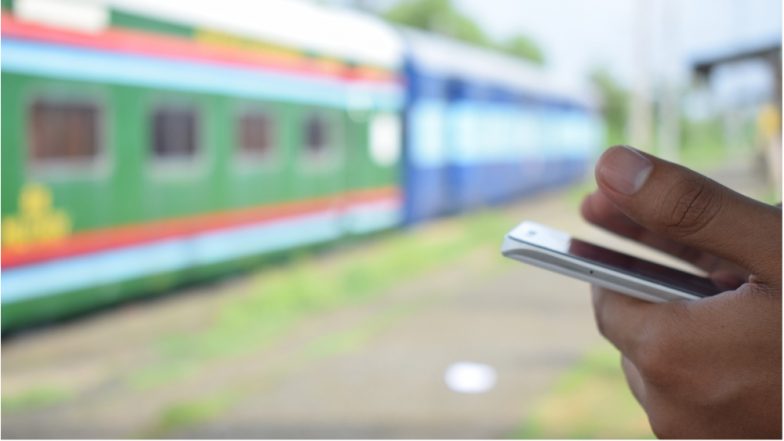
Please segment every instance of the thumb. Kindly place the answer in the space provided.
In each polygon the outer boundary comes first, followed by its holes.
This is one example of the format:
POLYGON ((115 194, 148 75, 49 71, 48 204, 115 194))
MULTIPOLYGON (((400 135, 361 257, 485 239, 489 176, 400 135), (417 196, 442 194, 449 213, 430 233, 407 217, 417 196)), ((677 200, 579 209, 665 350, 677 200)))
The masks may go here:
POLYGON ((781 237, 781 210, 746 197, 684 167, 657 158, 626 146, 615 146, 603 153, 596 166, 596 178, 600 191, 627 216, 645 228, 679 242, 727 259, 758 275, 763 280, 777 283, 780 279, 781 237))

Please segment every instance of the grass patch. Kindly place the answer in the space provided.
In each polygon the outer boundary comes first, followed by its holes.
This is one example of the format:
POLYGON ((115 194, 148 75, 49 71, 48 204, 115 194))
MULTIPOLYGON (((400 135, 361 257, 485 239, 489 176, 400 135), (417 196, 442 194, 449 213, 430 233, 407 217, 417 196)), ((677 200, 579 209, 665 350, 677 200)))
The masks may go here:
POLYGON ((161 336, 160 348, 161 361, 135 372, 128 379, 131 385, 142 389, 154 387, 191 375, 207 359, 236 355, 262 349, 308 316, 367 300, 401 282, 418 276, 463 256, 479 247, 497 250, 501 235, 517 220, 501 212, 478 212, 435 227, 428 226, 421 230, 399 231, 386 234, 359 250, 354 250, 329 261, 308 255, 301 255, 290 266, 259 272, 250 286, 221 306, 213 322, 196 332, 161 336))
POLYGON ((382 315, 353 328, 321 337, 310 343, 304 350, 305 357, 310 361, 321 358, 335 355, 349 353, 360 349, 375 336, 389 328, 403 318, 427 302, 423 300, 416 304, 399 307, 382 315))
POLYGON ((218 395, 209 397, 205 399, 177 403, 170 406, 162 412, 161 416, 157 424, 150 430, 142 435, 143 438, 157 438, 177 428, 190 426, 205 422, 218 415, 236 402, 235 397, 231 394, 225 393, 218 395))
POLYGON ((634 438, 653 438, 645 414, 628 389, 620 365, 619 353, 607 343, 590 353, 578 364, 560 378, 549 395, 542 400, 516 434, 514 438, 634 438))
POLYGON ((173 379, 183 378, 196 372, 198 365, 194 364, 192 360, 169 360, 168 362, 151 366, 135 371, 128 379, 128 383, 135 389, 143 390, 153 388, 160 385, 165 384, 173 379))
POLYGON ((20 411, 41 408, 57 404, 68 400, 73 396, 72 392, 62 388, 51 386, 39 386, 27 390, 17 394, 2 397, 2 412, 6 412, 10 413, 20 411))
MULTIPOLYGON (((361 348, 376 335, 389 328, 416 309, 428 302, 426 298, 411 305, 405 305, 386 312, 355 327, 323 336, 309 343, 297 358, 271 377, 289 373, 307 363, 325 357, 352 352, 361 348)), ((160 437, 179 429, 204 423, 218 416, 227 409, 267 383, 266 381, 255 384, 251 389, 246 388, 225 390, 200 399, 175 403, 164 410, 152 428, 142 433, 141 437, 160 437)))
MULTIPOLYGON (((216 312, 214 320, 195 332, 162 336, 159 346, 160 360, 133 373, 128 379, 131 385, 143 390, 176 382, 201 373, 210 360, 230 357, 258 351, 272 344, 299 323, 314 315, 368 300, 392 287, 475 252, 498 253, 500 238, 518 220, 511 214, 496 210, 476 213, 457 219, 407 230, 390 232, 366 242, 362 247, 325 259, 309 254, 302 254, 287 266, 263 270, 254 276, 250 284, 227 299, 216 312)), ((375 336, 433 299, 425 297, 411 304, 396 307, 353 327, 326 335, 312 341, 284 369, 288 372, 316 359, 355 351, 363 347, 375 336)), ((160 436, 213 419, 253 391, 230 387, 196 399, 173 403, 159 414, 144 436, 160 436)), ((250 389, 263 387, 263 382, 250 389)))

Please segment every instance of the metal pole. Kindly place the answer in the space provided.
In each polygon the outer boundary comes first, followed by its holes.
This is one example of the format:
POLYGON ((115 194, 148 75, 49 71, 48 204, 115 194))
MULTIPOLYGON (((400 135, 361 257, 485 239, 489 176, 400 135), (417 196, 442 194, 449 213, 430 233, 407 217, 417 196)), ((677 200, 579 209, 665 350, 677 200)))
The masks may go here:
POLYGON ((647 0, 634 1, 635 9, 634 62, 636 69, 633 86, 631 107, 630 124, 627 129, 629 141, 636 147, 645 150, 651 150, 651 119, 652 115, 651 108, 650 83, 650 9, 651 2, 647 0))
POLYGON ((665 67, 662 78, 662 94, 659 108, 658 145, 658 154, 664 158, 675 162, 679 161, 680 137, 680 105, 676 82, 677 72, 677 61, 679 53, 679 12, 673 0, 662 0, 662 29, 667 29, 663 34, 664 58, 663 63, 665 67))

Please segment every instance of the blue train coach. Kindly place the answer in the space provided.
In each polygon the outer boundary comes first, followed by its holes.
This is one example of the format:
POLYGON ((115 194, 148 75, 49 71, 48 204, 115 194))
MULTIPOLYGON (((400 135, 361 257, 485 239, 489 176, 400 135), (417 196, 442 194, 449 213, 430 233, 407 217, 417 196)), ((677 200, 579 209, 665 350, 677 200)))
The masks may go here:
POLYGON ((404 181, 406 220, 409 224, 446 214, 468 211, 477 207, 507 201, 535 191, 573 182, 584 175, 603 141, 603 127, 592 101, 583 93, 572 92, 548 80, 544 70, 516 58, 417 31, 404 29, 402 33, 406 46, 405 76, 407 81, 405 123, 404 181))

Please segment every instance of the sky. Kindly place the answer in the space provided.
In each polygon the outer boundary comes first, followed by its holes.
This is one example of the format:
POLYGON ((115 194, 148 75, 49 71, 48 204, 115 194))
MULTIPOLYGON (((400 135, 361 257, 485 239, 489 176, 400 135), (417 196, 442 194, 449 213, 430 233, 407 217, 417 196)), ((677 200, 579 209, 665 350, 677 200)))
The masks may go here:
MULTIPOLYGON (((662 78, 675 83, 688 82, 690 65, 694 60, 725 51, 777 41, 781 39, 781 0, 452 0, 456 7, 478 22, 491 37, 501 40, 518 33, 532 37, 542 48, 548 60, 547 67, 554 76, 565 82, 585 82, 588 73, 601 64, 626 86, 632 87, 644 72, 650 84, 662 78)), ((383 10, 401 0, 332 0, 327 3, 347 5, 361 3, 383 10)), ((768 73, 752 68, 740 76, 757 82, 769 82, 768 73)))
POLYGON ((508 0, 454 0, 457 6, 481 24, 488 33, 499 40, 519 32, 528 35, 538 42, 548 57, 550 66, 558 75, 571 76, 588 71, 598 64, 604 64, 624 82, 631 83, 637 70, 645 63, 654 74, 678 78, 683 78, 689 63, 696 58, 735 48, 780 40, 781 32, 781 4, 778 0, 508 0), (642 56, 636 48, 648 46, 647 56, 642 56))

